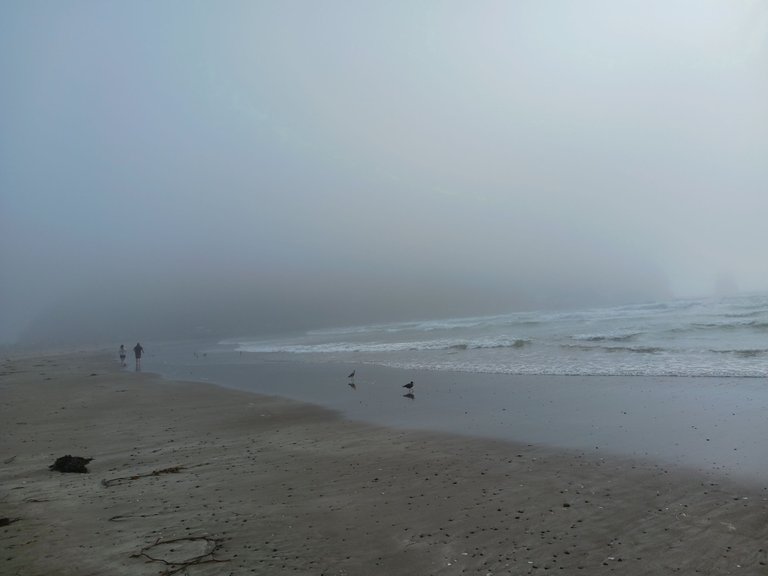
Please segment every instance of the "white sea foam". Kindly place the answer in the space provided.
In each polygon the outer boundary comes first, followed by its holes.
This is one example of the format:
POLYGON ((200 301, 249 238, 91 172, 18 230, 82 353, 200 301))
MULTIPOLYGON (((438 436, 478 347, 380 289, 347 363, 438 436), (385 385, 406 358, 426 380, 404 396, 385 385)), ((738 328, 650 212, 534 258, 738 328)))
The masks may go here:
POLYGON ((768 326, 768 295, 753 295, 736 298, 659 302, 628 306, 579 310, 530 312, 482 317, 444 319, 380 324, 312 331, 298 338, 263 341, 240 339, 226 344, 242 352, 281 354, 311 358, 372 363, 424 369, 531 374, 730 376, 765 376, 767 352, 765 337, 768 326))
POLYGON ((264 353, 313 354, 372 352, 422 351, 435 350, 456 350, 510 348, 519 348, 530 344, 530 340, 522 339, 510 339, 506 337, 484 338, 472 340, 442 340, 401 341, 385 342, 366 342, 344 341, 308 344, 301 344, 286 342, 240 342, 234 349, 241 352, 264 353))

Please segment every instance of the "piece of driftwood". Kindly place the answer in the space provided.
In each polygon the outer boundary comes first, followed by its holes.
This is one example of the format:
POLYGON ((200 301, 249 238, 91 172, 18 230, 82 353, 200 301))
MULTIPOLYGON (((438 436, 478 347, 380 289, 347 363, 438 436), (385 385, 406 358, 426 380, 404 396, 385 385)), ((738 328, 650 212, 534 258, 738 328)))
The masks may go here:
POLYGON ((144 547, 136 554, 131 555, 132 558, 146 558, 148 562, 160 562, 170 567, 159 576, 171 576, 185 570, 191 566, 210 563, 221 563, 230 561, 215 558, 214 555, 221 547, 222 540, 205 536, 190 536, 173 539, 164 540, 160 538, 152 544, 144 547), (150 552, 156 547, 173 543, 190 542, 195 542, 204 540, 207 544, 207 550, 202 554, 187 559, 175 561, 153 556, 150 552))
POLYGON ((86 466, 94 458, 85 458, 77 456, 66 455, 56 459, 54 464, 50 465, 49 469, 53 471, 58 471, 64 473, 88 473, 88 470, 86 466))
POLYGON ((110 479, 102 479, 101 483, 104 487, 108 487, 147 477, 158 476, 162 474, 177 473, 186 467, 183 466, 175 466, 159 470, 155 470, 149 473, 110 479))
POLYGON ((118 515, 108 518, 108 521, 117 522, 129 520, 139 518, 145 518, 162 515, 162 513, 155 513, 151 514, 147 514, 127 515, 118 515))

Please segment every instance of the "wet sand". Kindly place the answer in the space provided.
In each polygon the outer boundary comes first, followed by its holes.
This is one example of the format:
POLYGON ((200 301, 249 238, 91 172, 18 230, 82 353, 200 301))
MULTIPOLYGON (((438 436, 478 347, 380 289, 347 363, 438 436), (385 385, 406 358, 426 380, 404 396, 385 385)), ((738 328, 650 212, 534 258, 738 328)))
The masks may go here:
POLYGON ((4 361, 0 368, 0 511, 1 573, 5 575, 208 574, 359 574, 363 575, 462 574, 768 574, 768 493, 758 480, 748 483, 641 460, 419 431, 398 430, 343 420, 335 413, 316 406, 207 385, 163 380, 153 375, 122 372, 108 355, 80 354, 4 361), (67 454, 90 457, 89 474, 63 474, 47 470, 57 457, 67 454))
POLYGON ((768 461, 764 438, 768 438, 768 386, 764 378, 524 375, 415 370, 364 364, 354 365, 306 360, 303 355, 212 353, 195 357, 189 347, 175 352, 171 346, 152 345, 146 367, 171 379, 198 380, 257 393, 285 397, 339 411, 345 418, 391 428, 428 430, 584 451, 607 458, 622 457, 642 458, 736 480, 764 483, 768 480, 768 461), (413 401, 403 400, 403 384, 414 380, 413 401), (347 374, 356 367, 355 389, 348 387, 347 374))

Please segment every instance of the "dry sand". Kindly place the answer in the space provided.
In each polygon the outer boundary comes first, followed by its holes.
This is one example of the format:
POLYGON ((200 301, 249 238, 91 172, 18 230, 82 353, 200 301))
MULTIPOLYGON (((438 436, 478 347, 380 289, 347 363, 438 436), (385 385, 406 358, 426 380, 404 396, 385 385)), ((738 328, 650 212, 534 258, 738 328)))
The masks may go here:
POLYGON ((4 361, 0 370, 0 519, 0 575, 145 575, 346 574, 350 575, 497 574, 768 574, 768 495, 764 488, 720 481, 664 466, 463 437, 393 430, 350 422, 317 407, 205 385, 166 381, 152 375, 121 372, 107 355, 81 354, 4 361), (47 470, 57 457, 67 454, 93 458, 87 474, 64 474, 47 470))

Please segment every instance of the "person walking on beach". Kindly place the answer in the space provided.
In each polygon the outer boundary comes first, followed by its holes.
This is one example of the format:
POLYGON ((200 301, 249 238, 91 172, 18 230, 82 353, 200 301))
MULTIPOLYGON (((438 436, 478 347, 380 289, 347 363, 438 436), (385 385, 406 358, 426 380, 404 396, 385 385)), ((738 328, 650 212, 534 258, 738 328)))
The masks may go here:
POLYGON ((119 355, 121 362, 121 366, 124 367, 126 366, 125 360, 126 356, 126 351, 125 347, 121 343, 119 351, 119 355))
POLYGON ((143 348, 139 342, 138 341, 136 345, 133 349, 135 355, 136 363, 136 371, 140 371, 140 362, 143 351, 143 348))

